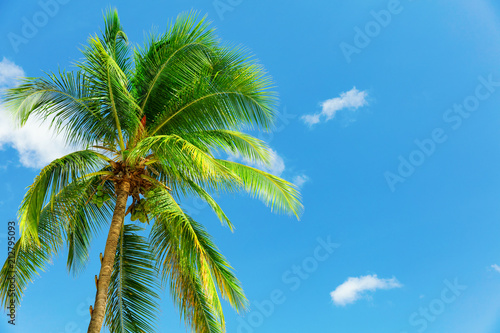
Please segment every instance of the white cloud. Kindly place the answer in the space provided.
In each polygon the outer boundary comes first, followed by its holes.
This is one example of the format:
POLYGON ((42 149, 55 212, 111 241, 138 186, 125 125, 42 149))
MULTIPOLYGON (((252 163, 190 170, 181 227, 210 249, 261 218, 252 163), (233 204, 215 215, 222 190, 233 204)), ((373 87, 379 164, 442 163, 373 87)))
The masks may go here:
POLYGON ((309 177, 308 176, 304 174, 300 174, 295 176, 292 181, 296 186, 300 188, 301 187, 308 181, 309 181, 309 177))
POLYGON ((281 176, 285 169, 285 164, 283 158, 278 155, 276 151, 272 150, 271 151, 271 157, 272 161, 271 163, 271 167, 267 168, 266 168, 268 172, 272 174, 277 176, 281 176))
MULTIPOLYGON (((11 114, 0 103, 0 148, 4 148, 5 145, 10 146, 19 152, 19 159, 22 165, 26 167, 39 168, 44 166, 54 159, 62 156, 70 152, 70 148, 66 147, 65 141, 63 135, 56 135, 49 127, 50 119, 43 123, 35 119, 29 119, 25 126, 21 128, 17 127, 12 119, 11 114)), ((7 88, 15 85, 19 77, 25 76, 23 69, 5 58, 0 63, 0 88, 7 88)))
POLYGON ((305 115, 301 117, 305 123, 311 126, 320 122, 320 118, 321 114, 320 112, 319 114, 305 115))
POLYGON ((496 264, 491 265, 491 269, 492 267, 496 272, 500 273, 500 266, 496 264))
POLYGON ((388 279, 380 279, 375 275, 366 275, 368 276, 354 277, 349 277, 345 282, 340 285, 330 294, 335 304, 339 306, 344 306, 353 303, 364 296, 367 291, 375 292, 378 289, 390 289, 403 287, 395 277, 388 279))
POLYGON ((232 161, 236 161, 240 162, 249 166, 255 167, 272 174, 279 177, 281 176, 285 169, 285 164, 283 158, 279 156, 277 152, 271 149, 271 166, 267 166, 260 163, 256 163, 245 158, 239 155, 232 155, 227 158, 232 161))
POLYGON ((23 69, 15 64, 4 57, 0 64, 0 88, 10 87, 15 85, 18 79, 25 76, 23 69))
POLYGON ((346 109, 356 110, 361 107, 368 105, 367 98, 369 94, 365 91, 359 91, 354 87, 349 91, 341 93, 340 97, 336 97, 325 101, 321 103, 322 111, 319 113, 307 115, 302 116, 303 121, 310 126, 319 123, 323 119, 327 121, 334 118, 336 113, 341 110, 346 109))

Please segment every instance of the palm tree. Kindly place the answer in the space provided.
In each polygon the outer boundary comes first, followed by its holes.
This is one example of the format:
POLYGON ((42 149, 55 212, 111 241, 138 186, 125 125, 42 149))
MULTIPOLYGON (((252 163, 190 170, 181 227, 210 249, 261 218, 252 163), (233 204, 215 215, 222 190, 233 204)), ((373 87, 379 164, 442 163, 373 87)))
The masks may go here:
POLYGON ((60 71, 41 78, 26 78, 21 85, 6 92, 5 100, 22 126, 30 117, 38 117, 51 122, 54 129, 66 135, 68 144, 84 148, 57 159, 42 169, 26 193, 19 210, 20 237, 14 246, 15 266, 5 263, 0 273, 0 297, 5 308, 10 302, 9 288, 13 282, 16 289, 15 301, 19 301, 26 287, 53 256, 64 249, 68 251, 67 267, 71 273, 79 274, 88 262, 92 237, 111 221, 100 270, 96 283, 97 290, 88 332, 100 332, 104 321, 112 332, 153 332, 159 288, 167 285, 184 321, 196 332, 223 332, 225 327, 220 298, 224 298, 239 312, 248 306, 242 288, 225 258, 221 255, 203 226, 185 212, 179 202, 189 196, 204 199, 222 222, 232 228, 232 224, 211 195, 243 190, 260 199, 274 210, 299 215, 302 207, 297 189, 291 184, 252 165, 270 165, 272 152, 265 143, 244 132, 249 129, 272 130, 276 100, 268 75, 244 50, 223 45, 204 18, 200 20, 193 14, 180 15, 164 35, 150 35, 144 47, 132 51, 115 10, 109 10, 105 16, 105 27, 101 37, 92 36, 83 50, 83 58, 73 72, 60 71), (238 155, 249 163, 242 164, 220 157, 238 155), (124 217, 129 214, 133 222, 125 222, 124 217))

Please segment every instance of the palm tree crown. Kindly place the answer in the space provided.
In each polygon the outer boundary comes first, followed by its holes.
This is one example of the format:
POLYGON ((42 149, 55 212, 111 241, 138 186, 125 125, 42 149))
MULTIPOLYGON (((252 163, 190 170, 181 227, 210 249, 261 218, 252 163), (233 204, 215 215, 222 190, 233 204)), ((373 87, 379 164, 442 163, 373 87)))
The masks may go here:
POLYGON ((65 134, 68 144, 85 148, 61 157, 43 168, 27 191, 19 210, 20 238, 15 245, 15 267, 6 263, 0 272, 0 296, 5 308, 10 303, 9 283, 15 281, 17 302, 28 284, 57 252, 68 250, 67 265, 70 272, 77 274, 87 265, 92 236, 108 225, 109 231, 99 275, 96 279, 96 301, 91 310, 90 332, 99 332, 104 322, 112 332, 153 332, 160 286, 168 286, 183 318, 194 332, 223 332, 225 327, 220 298, 224 298, 238 311, 245 310, 247 302, 240 284, 226 259, 221 255, 202 225, 187 214, 180 204, 181 199, 190 196, 201 198, 208 203, 223 224, 233 226, 211 195, 243 190, 260 199, 274 210, 299 216, 301 207, 298 190, 286 181, 250 165, 270 165, 272 156, 270 147, 243 131, 250 129, 272 130, 275 115, 276 97, 272 90, 272 82, 263 69, 242 49, 223 45, 204 18, 200 20, 193 14, 180 15, 164 35, 150 35, 143 48, 132 50, 115 11, 108 11, 105 16, 105 27, 101 37, 92 36, 75 71, 50 74, 42 78, 26 78, 21 85, 6 92, 5 99, 22 125, 31 117, 39 117, 51 122, 54 129, 65 134), (251 163, 242 164, 219 157, 234 154, 238 155, 251 163), (132 222, 123 221, 126 214, 131 214, 132 222))

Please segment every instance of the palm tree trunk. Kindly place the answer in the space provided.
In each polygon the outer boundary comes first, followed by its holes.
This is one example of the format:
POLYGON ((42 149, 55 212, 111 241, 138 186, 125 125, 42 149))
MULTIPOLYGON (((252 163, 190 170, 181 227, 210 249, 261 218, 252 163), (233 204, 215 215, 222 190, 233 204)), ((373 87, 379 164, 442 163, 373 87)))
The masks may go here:
POLYGON ((126 179, 117 184, 117 199, 106 244, 99 277, 94 308, 88 330, 88 333, 100 333, 104 320, 109 286, 116 253, 117 246, 124 220, 126 209, 126 205, 129 194, 130 184, 126 179))

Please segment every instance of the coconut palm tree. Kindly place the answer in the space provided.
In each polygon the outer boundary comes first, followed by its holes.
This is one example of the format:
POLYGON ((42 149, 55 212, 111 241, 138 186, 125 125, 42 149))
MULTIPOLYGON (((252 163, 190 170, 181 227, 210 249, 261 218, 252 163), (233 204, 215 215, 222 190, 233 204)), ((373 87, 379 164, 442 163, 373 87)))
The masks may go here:
POLYGON ((41 78, 27 78, 18 86, 7 91, 4 99, 21 125, 33 116, 49 121, 55 130, 65 135, 69 145, 83 148, 58 159, 43 168, 27 191, 19 210, 20 239, 14 245, 15 264, 6 262, 0 272, 0 296, 5 308, 12 299, 18 302, 27 286, 57 252, 68 251, 67 266, 71 273, 78 274, 87 265, 92 237, 109 224, 109 230, 96 286, 97 290, 88 332, 99 333, 104 322, 111 332, 153 332, 159 289, 168 286, 183 318, 194 332, 223 332, 225 327, 221 304, 222 297, 239 312, 248 306, 242 288, 226 259, 222 256, 202 225, 187 214, 180 203, 187 197, 201 198, 211 207, 222 223, 232 228, 232 224, 212 196, 226 192, 245 191, 258 198, 275 210, 299 216, 301 208, 298 191, 293 185, 252 165, 270 165, 273 154, 267 144, 244 132, 253 129, 272 130, 276 99, 267 73, 242 49, 223 45, 205 19, 198 19, 195 14, 180 15, 163 35, 150 35, 144 47, 132 50, 114 9, 105 14, 105 28, 101 36, 91 36, 75 71, 53 73, 41 78), (235 162, 231 155, 239 155, 245 163, 235 162), (15 296, 9 293, 10 288, 16 288, 15 296), (124 219, 130 213, 131 221, 124 219))

